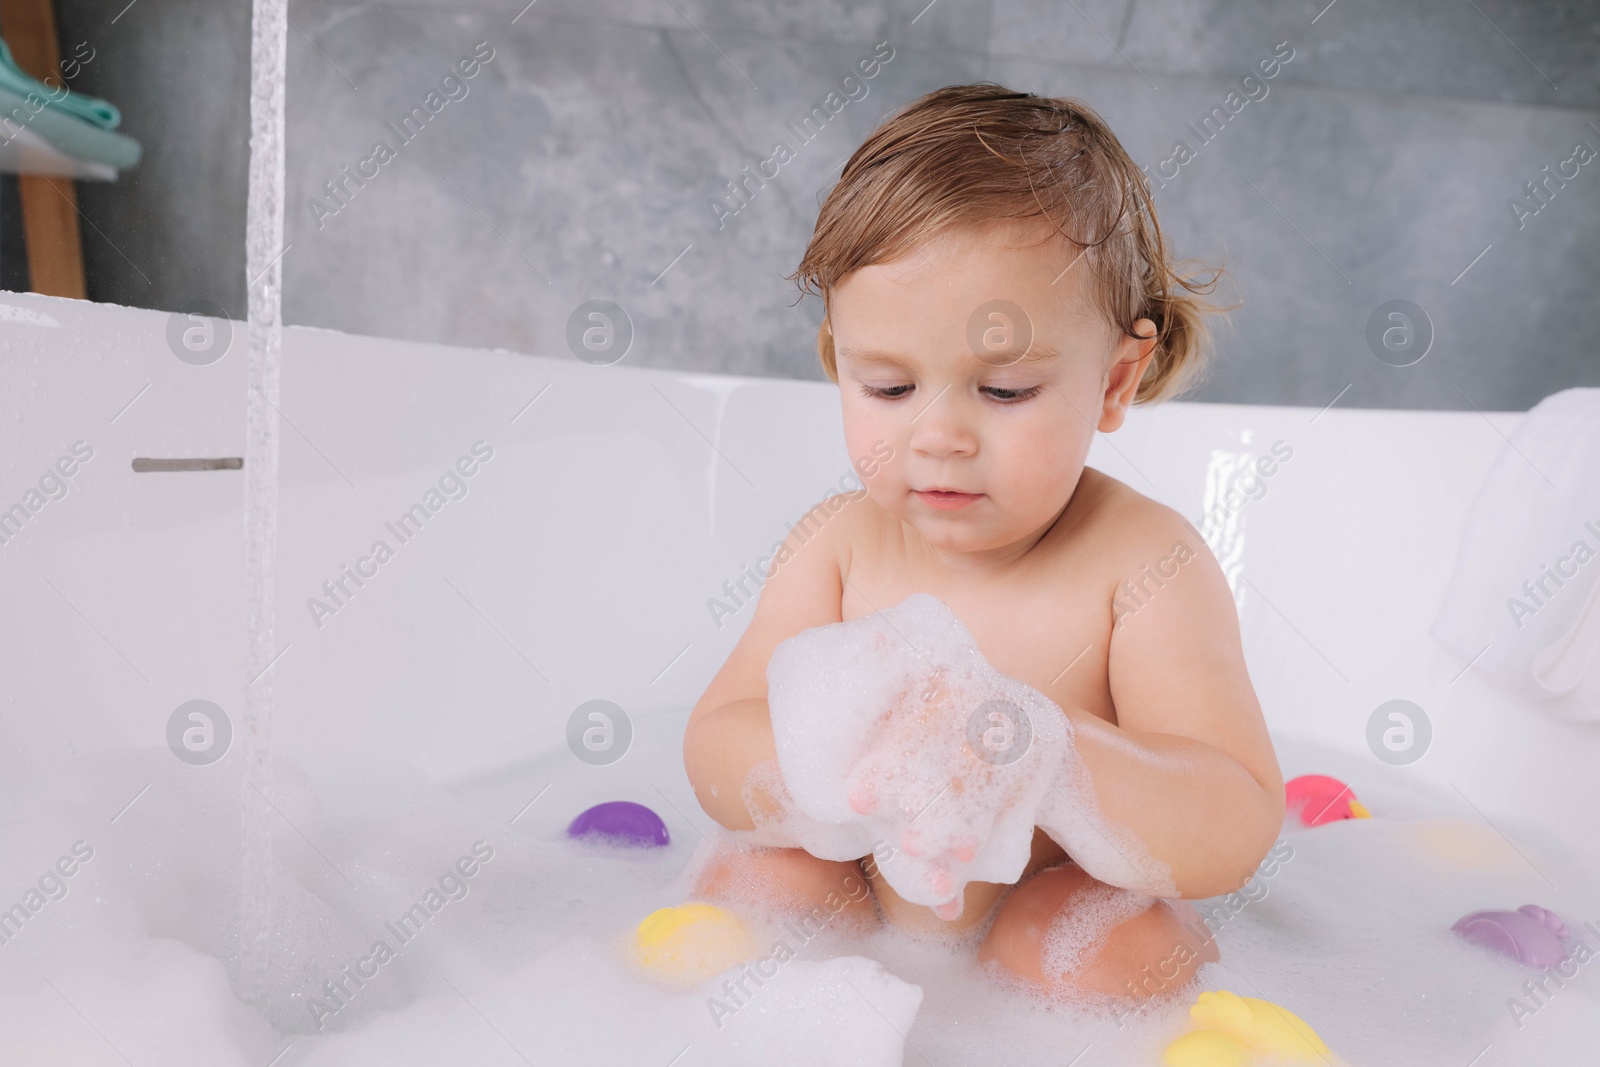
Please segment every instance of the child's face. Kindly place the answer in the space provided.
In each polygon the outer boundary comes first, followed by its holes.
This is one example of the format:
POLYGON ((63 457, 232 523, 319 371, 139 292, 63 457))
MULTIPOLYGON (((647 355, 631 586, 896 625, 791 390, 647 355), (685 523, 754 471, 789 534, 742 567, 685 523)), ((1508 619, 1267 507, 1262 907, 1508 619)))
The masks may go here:
MULTIPOLYGON (((884 455, 883 442, 893 449, 892 458, 862 473, 873 500, 912 526, 938 551, 1001 563, 1027 551, 1059 515, 1077 485, 1094 433, 1119 427, 1154 345, 1123 336, 1092 309, 1084 296, 1088 265, 1081 259, 1067 271, 1079 250, 1060 236, 1041 242, 1036 231, 996 226, 953 233, 895 261, 862 268, 845 277, 830 293, 830 313, 848 454, 857 461, 884 455), (988 306, 1004 300, 1023 314, 988 306), (955 490, 963 496, 938 495, 936 490, 955 490)), ((1134 327, 1141 336, 1154 338, 1155 324, 1143 318, 1134 327)))

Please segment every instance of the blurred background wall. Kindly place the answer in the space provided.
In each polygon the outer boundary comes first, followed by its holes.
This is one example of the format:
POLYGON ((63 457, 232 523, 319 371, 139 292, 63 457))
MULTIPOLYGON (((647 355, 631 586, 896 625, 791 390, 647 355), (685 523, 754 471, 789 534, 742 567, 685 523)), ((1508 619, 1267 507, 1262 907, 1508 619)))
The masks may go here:
MULTIPOLYGON (((1600 384, 1600 159, 1580 164, 1578 144, 1600 152, 1600 4, 1491 0, 911 0, 891 3, 830 0, 407 0, 292 0, 285 321, 374 335, 566 356, 568 316, 585 300, 610 299, 627 311, 636 333, 627 364, 821 380, 813 342, 821 304, 782 279, 800 260, 822 196, 851 152, 887 112, 940 85, 981 80, 1088 101, 1158 179, 1157 206, 1176 253, 1228 266, 1223 296, 1245 301, 1220 336, 1217 364, 1195 399, 1276 404, 1522 410, 1559 388, 1600 384), (1377 358, 1367 336, 1375 312, 1395 299, 1420 306, 1433 332, 1425 359, 1377 358), (771 156, 778 140, 794 156, 739 206, 728 186, 771 156), (393 152, 362 184, 349 179, 382 138, 393 152), (1232 91, 1247 99, 1242 109, 1202 125, 1232 91), (1240 79, 1277 57, 1277 73, 1243 91, 1240 79), (476 58, 475 75, 441 91, 441 79, 476 58), (860 79, 859 61, 878 58, 875 77, 860 79), (816 108, 808 141, 795 131, 816 108)), ((186 0, 60 0, 62 51, 85 39, 98 51, 72 87, 114 101, 147 155, 116 183, 79 183, 91 299, 172 310, 212 308, 243 319, 249 7, 186 0)), ((17 288, 14 232, 0 234, 3 284, 17 288)), ((0 213, 15 227, 14 190, 0 187, 0 213)))

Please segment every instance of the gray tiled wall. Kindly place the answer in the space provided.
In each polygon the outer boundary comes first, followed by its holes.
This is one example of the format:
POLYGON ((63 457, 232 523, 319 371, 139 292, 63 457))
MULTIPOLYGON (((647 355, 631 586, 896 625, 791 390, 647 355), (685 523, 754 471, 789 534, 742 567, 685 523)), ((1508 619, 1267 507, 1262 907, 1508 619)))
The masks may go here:
MULTIPOLYGON (((894 4, 817 0, 537 0, 295 0, 292 4, 285 319, 376 335, 565 355, 567 316, 586 299, 617 301, 636 325, 631 364, 820 379, 813 338, 821 307, 787 282, 809 235, 820 196, 850 152, 886 112, 939 85, 979 79, 1086 100, 1109 120, 1136 159, 1155 169, 1181 139, 1195 154, 1156 194, 1164 224, 1179 253, 1227 263, 1226 295, 1240 300, 1200 399, 1384 407, 1523 409, 1557 388, 1600 384, 1600 159, 1585 166, 1534 216, 1518 219, 1508 203, 1581 142, 1600 151, 1600 4, 1462 0, 1227 0, 919 0, 894 4), (495 58, 335 214, 318 221, 310 205, 381 138, 400 144, 389 129, 482 40, 495 58), (1408 368, 1380 363, 1365 339, 1373 310, 1395 298, 1420 304, 1434 325, 1431 351, 1408 368), (1294 59, 1208 143, 1191 131, 1240 77, 1285 41, 1294 59), (885 40, 894 58, 807 144, 789 130, 885 40), (711 209, 728 182, 768 155, 784 139, 796 156, 735 215, 711 209)), ((208 300, 242 317, 248 6, 147 0, 110 23, 126 0, 87 0, 62 13, 63 39, 106 41, 105 61, 86 70, 79 88, 113 97, 149 155, 117 185, 80 186, 94 298, 173 309, 208 300)))

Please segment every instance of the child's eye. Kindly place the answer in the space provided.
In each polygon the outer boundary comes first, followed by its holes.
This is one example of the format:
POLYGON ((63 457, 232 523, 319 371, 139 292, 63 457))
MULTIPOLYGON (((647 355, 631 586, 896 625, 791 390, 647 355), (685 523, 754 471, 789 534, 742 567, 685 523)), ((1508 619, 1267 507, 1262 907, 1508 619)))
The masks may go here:
MULTIPOLYGON (((1010 389, 999 387, 981 387, 980 391, 1005 404, 1019 403, 1033 398, 1042 391, 1043 386, 1038 385, 1020 389, 1010 389)), ((900 398, 910 393, 914 388, 910 383, 888 387, 862 386, 862 395, 872 398, 890 400, 900 398)))
POLYGON ((1042 386, 1036 386, 1020 389, 1007 389, 999 387, 984 387, 980 389, 995 399, 1004 403, 1018 403, 1032 398, 1042 392, 1042 386))

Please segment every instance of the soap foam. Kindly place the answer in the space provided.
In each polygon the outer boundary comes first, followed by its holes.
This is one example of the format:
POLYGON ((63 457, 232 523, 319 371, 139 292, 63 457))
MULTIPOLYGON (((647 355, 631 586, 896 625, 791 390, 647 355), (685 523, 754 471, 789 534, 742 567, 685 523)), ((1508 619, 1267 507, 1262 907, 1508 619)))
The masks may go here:
POLYGON ((910 1029, 922 999, 921 989, 890 974, 879 962, 859 956, 840 956, 820 961, 793 959, 769 966, 767 974, 734 987, 738 971, 723 972, 693 991, 677 993, 656 988, 629 971, 612 948, 577 937, 502 978, 480 983, 437 982, 437 989, 403 1011, 376 1015, 362 1029, 320 1042, 303 1067, 387 1067, 399 1063, 533 1062, 594 1065, 683 1062, 710 1067, 741 1067, 746 1064, 800 1062, 841 1067, 900 1067, 905 1057, 904 1033, 910 1029))
MULTIPOLYGON (((239 998, 237 777, 176 762, 165 748, 77 758, 46 781, 14 775, 0 781, 0 906, 12 903, 80 837, 95 847, 69 883, 70 891, 32 916, 0 949, 0 1062, 134 1063, 167 1067, 259 1067, 292 1045, 277 1063, 431 1065, 671 1063, 693 1041, 678 1066, 733 1061, 691 1039, 696 1026, 726 1043, 736 1023, 754 1027, 739 1060, 774 1063, 1161 1063, 1163 1047, 1191 1027, 1188 1008, 1200 988, 1264 998, 1300 1015, 1337 1053, 1332 1063, 1588 1064, 1600 1038, 1600 888, 1584 858, 1541 840, 1538 826, 1498 822, 1509 841, 1449 790, 1431 795, 1407 772, 1278 741, 1287 774, 1321 770, 1347 780, 1376 815, 1306 830, 1290 826, 1252 886, 1214 901, 1196 902, 1210 918, 1222 959, 1147 1003, 1059 995, 978 965, 971 938, 910 937, 900 927, 850 931, 837 921, 803 944, 717 1033, 705 1000, 742 971, 719 975, 700 995, 670 994, 641 981, 625 952, 635 926, 657 908, 685 902, 680 882, 695 844, 723 846, 696 807, 677 744, 641 745, 629 752, 628 777, 599 782, 593 768, 560 756, 446 792, 419 773, 344 764, 309 774, 287 760, 274 764, 273 964, 264 1004, 239 998), (436 885, 444 867, 486 837, 495 845, 466 898, 451 902, 318 1032, 304 1000, 382 935, 396 908, 436 885), (1464 913, 1537 903, 1561 915, 1585 961, 1543 973, 1464 941, 1449 927, 1464 913), (654 850, 607 849, 564 834, 572 816, 589 803, 621 798, 660 805, 674 839, 654 850), (501 820, 549 786, 550 794, 511 827, 501 820)), ((756 939, 766 955, 791 916, 763 926, 756 939)))
POLYGON ((921 592, 882 612, 805 631, 779 644, 770 658, 767 675, 777 762, 753 766, 744 786, 747 803, 756 791, 770 795, 778 810, 767 814, 752 804, 753 841, 796 843, 823 859, 854 859, 873 853, 886 880, 905 900, 930 906, 959 902, 967 882, 1013 883, 1020 877, 1031 856, 1034 826, 1041 826, 1094 878, 1154 895, 1174 895, 1170 872, 1132 833, 1101 816, 1087 770, 1075 750, 1073 726, 1060 708, 1038 691, 998 671, 982 656, 969 630, 946 604, 921 592))
POLYGON ((1074 894, 1052 921, 1046 932, 1043 947, 1043 969, 1046 975, 1058 980, 1076 975, 1084 965, 1093 962, 1107 934, 1118 925, 1147 911, 1156 898, 1097 882, 1085 886, 1074 894))

